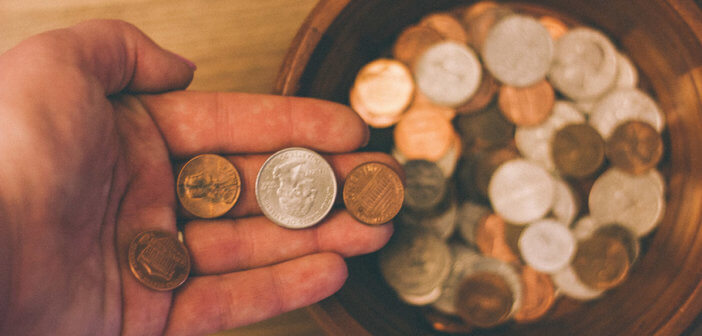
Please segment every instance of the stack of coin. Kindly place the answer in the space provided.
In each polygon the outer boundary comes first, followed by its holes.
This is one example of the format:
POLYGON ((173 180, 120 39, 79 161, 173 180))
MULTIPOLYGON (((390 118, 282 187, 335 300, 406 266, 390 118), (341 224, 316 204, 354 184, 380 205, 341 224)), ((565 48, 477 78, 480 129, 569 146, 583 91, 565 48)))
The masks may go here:
MULTIPOLYGON (((401 33, 393 46, 392 55, 409 70, 414 89, 412 101, 397 116, 391 154, 405 167, 408 185, 392 244, 380 253, 381 272, 401 299, 410 304, 428 306, 425 316, 441 331, 468 330, 472 327, 490 327, 512 320, 522 324, 544 318, 556 301, 558 293, 579 301, 594 299, 623 282, 634 267, 641 247, 639 239, 652 232, 662 219, 666 202, 665 180, 657 168, 663 156, 665 119, 655 100, 638 86, 639 76, 635 65, 604 33, 551 12, 530 10, 519 6, 483 1, 445 13, 431 13, 401 33), (421 264, 424 271, 434 270, 433 278, 408 269, 421 264), (405 260, 412 255, 421 255, 421 263, 405 260), (419 252, 420 246, 431 246, 431 250, 419 252), (407 282, 422 289, 413 292, 407 282), (464 327, 456 326, 457 319, 463 319, 464 327), (420 239, 418 233, 433 236, 420 239)), ((351 92, 352 107, 356 109, 353 92, 364 75, 361 71, 351 92)), ((397 82, 390 87, 411 87, 397 82)))

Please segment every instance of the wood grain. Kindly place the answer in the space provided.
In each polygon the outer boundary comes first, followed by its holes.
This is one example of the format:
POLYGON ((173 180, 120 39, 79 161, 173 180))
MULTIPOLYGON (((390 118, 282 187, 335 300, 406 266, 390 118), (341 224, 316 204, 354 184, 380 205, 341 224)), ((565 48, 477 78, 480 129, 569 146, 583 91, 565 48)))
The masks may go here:
MULTIPOLYGON (((198 67, 190 89, 213 91, 235 91, 265 93, 271 92, 273 84, 287 50, 296 32, 315 4, 316 0, 210 0, 203 1, 183 0, 65 0, 57 1, 35 0, 0 0, 0 54, 32 35, 49 30, 66 27, 90 19, 121 19, 136 25, 159 44, 195 62, 198 67)), ((248 326, 218 333, 219 336, 284 335, 288 336, 317 335, 323 334, 303 308, 248 326)))

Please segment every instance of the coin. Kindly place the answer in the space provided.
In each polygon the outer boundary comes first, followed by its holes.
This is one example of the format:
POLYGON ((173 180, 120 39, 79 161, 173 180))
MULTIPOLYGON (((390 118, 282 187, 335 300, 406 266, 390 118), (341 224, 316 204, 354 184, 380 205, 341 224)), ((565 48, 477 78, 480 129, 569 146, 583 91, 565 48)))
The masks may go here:
POLYGON ((493 273, 484 272, 472 275, 464 280, 459 289, 456 303, 458 314, 469 323, 485 328, 495 326, 506 321, 510 315, 514 301, 513 295, 505 279, 498 275, 493 273))
POLYGON ((616 239, 623 243, 627 251, 630 268, 637 259, 640 253, 640 245, 639 241, 632 231, 625 227, 616 223, 612 224, 603 225, 596 230, 593 234, 602 235, 616 239))
POLYGON ((476 241, 476 229, 485 216, 492 214, 489 208, 485 206, 472 202, 464 202, 460 207, 457 214, 457 224, 459 232, 464 241, 469 244, 475 245, 476 241))
POLYGON ((514 159, 503 164, 495 171, 489 183, 488 192, 489 198, 495 212, 507 221, 514 224, 525 224, 543 217, 552 208, 555 191, 553 177, 541 167, 524 159, 514 159))
POLYGON ((506 118, 516 125, 521 126, 533 126, 542 123, 550 114, 553 107, 555 96, 553 89, 547 81, 543 80, 529 86, 523 87, 516 87, 508 85, 504 85, 499 89, 498 102, 501 111, 506 118))
POLYGON ((552 219, 543 219, 530 224, 522 233, 519 239, 519 249, 522 257, 527 264, 537 270, 542 272, 551 274, 556 272, 567 266, 572 259, 576 249, 576 242, 571 232, 564 226, 560 223, 552 219))
POLYGON ((439 105, 433 102, 420 91, 416 90, 413 100, 410 106, 404 114, 409 114, 417 111, 426 110, 432 110, 441 114, 448 120, 452 120, 456 115, 456 109, 450 107, 444 106, 439 105))
POLYGON ((632 231, 638 238, 652 231, 661 220, 665 210, 665 199, 658 179, 655 174, 632 175, 615 168, 610 168, 597 178, 592 187, 589 196, 589 207, 591 215, 595 220, 601 223, 617 223, 632 231))
POLYGON ((456 305, 455 305, 458 288, 465 275, 466 271, 470 269, 475 262, 480 256, 477 251, 461 244, 454 244, 450 246, 453 258, 453 263, 450 275, 442 285, 442 291, 440 297, 432 305, 432 307, 444 313, 453 315, 457 315, 456 305))
POLYGON ((665 121, 664 115, 654 100, 647 94, 637 89, 628 89, 624 88, 615 90, 608 94, 598 101, 591 114, 589 122, 593 127, 597 129, 605 140, 607 140, 616 127, 621 123, 630 120, 638 120, 648 123, 656 129, 660 133, 664 127, 665 121))
POLYGON ((541 16, 538 20, 547 30, 555 42, 557 40, 567 32, 569 28, 567 26, 563 21, 557 18, 550 16, 541 16))
POLYGON ((479 224, 475 229, 475 243, 478 249, 486 256, 490 257, 510 263, 514 263, 520 260, 507 244, 506 239, 505 227, 506 225, 503 219, 499 216, 495 214, 490 214, 490 215, 483 217, 479 224))
POLYGON ((366 64, 358 73, 355 80, 350 101, 352 108, 367 112, 358 114, 362 117, 366 116, 368 122, 373 122, 375 118, 368 118, 369 115, 379 119, 383 118, 393 120, 407 108, 412 100, 415 88, 410 70, 402 63, 396 60, 380 58, 366 64))
POLYGON ((440 168, 434 163, 424 160, 411 160, 406 162, 403 166, 406 178, 406 184, 404 204, 411 209, 419 211, 435 208, 445 197, 447 190, 447 183, 440 168))
POLYGON ((401 226, 410 225, 422 226, 435 234, 441 239, 448 240, 455 230, 458 206, 455 198, 450 198, 436 209, 430 211, 414 212, 407 209, 399 212, 398 221, 401 226))
POLYGON ((588 124, 571 124, 561 129, 555 134, 552 145, 552 156, 556 167, 560 173, 566 176, 579 177, 586 177, 596 172, 604 162, 604 142, 598 132, 588 124))
POLYGON ((552 275, 552 279, 556 287, 558 292, 564 295, 577 300, 584 301, 591 300, 599 297, 603 294, 604 290, 600 290, 588 287, 579 279, 572 266, 569 266, 552 275))
POLYGON ((482 77, 480 81, 480 85, 476 91, 470 99, 456 108, 456 112, 460 114, 469 114, 477 112, 483 109, 491 103, 499 89, 500 85, 489 72, 482 70, 482 77))
POLYGON ((461 15, 460 20, 462 22, 467 33, 468 41, 468 45, 479 51, 483 49, 488 34, 497 22, 510 15, 514 14, 512 10, 505 6, 502 6, 490 1, 481 1, 467 8, 461 15))
POLYGON ((620 124, 613 132, 607 141, 606 146, 606 155, 612 165, 629 173, 637 175, 645 172, 655 167, 661 159, 663 152, 663 144, 661 136, 650 124, 640 121, 633 120, 620 124))
POLYGON ((467 152, 477 152, 488 149, 505 146, 511 142, 514 135, 515 129, 514 125, 507 121, 501 113, 497 105, 493 105, 483 110, 467 115, 459 115, 456 121, 458 129, 467 152))
POLYGON ((615 86, 618 88, 635 88, 638 83, 638 72, 635 66, 627 56, 621 52, 617 52, 617 76, 615 86))
POLYGON ((385 164, 377 162, 368 162, 354 168, 347 176, 343 188, 343 198, 346 208, 353 217, 366 224, 373 225, 379 225, 390 221, 400 211, 404 197, 404 188, 401 179, 394 170, 385 164))
POLYGON ((221 216, 231 209, 238 200, 241 190, 241 179, 239 173, 232 163, 223 157, 213 154, 203 154, 195 157, 188 161, 181 169, 177 178, 177 194, 181 204, 189 213, 202 218, 212 218, 221 216))
POLYGON ((398 37, 393 47, 392 52, 394 58, 409 66, 412 66, 417 58, 429 47, 444 40, 441 34, 427 25, 414 25, 403 30, 398 37))
POLYGON ((291 147, 279 151, 270 156, 263 164, 257 175, 255 192, 257 201, 264 215, 273 222, 281 226, 292 229, 297 229, 309 227, 319 222, 328 214, 332 207, 337 193, 337 183, 333 170, 327 161, 320 155, 309 149, 297 147, 291 147))
POLYGON ((554 49, 553 41, 548 31, 535 19, 529 16, 515 14, 502 19, 494 25, 486 37, 482 51, 482 58, 486 67, 496 79, 505 84, 517 87, 523 87, 532 85, 544 79, 550 67, 554 49))
POLYGON ((539 272, 528 266, 523 266, 520 273, 522 284, 523 293, 522 298, 522 304, 519 310, 515 313, 514 318, 516 322, 527 322, 536 320, 544 316, 553 305, 555 301, 556 294, 553 282, 548 274, 539 272))
POLYGON ((440 114, 433 111, 423 110, 407 114, 403 117, 394 129, 394 139, 397 150, 405 157, 410 160, 417 159, 423 159, 435 162, 444 156, 448 151, 454 142, 455 132, 450 122, 440 114))
POLYGON ((591 237, 583 241, 579 242, 577 251, 573 259, 572 265, 574 270, 583 283, 592 288, 606 290, 614 287, 621 283, 625 278, 629 269, 629 258, 627 250, 623 243, 615 238, 600 234, 596 234, 591 237))
POLYGON ((435 162, 443 172, 446 178, 450 178, 453 174, 456 168, 462 152, 462 143, 460 137, 456 132, 453 132, 453 139, 452 144, 449 149, 445 155, 435 162))
POLYGON ((478 89, 482 75, 482 67, 478 58, 474 51, 465 45, 454 41, 443 41, 428 47, 417 59, 412 68, 418 89, 432 101, 440 105, 454 107, 461 105, 470 99, 478 89))
POLYGON ((570 30, 556 41, 553 61, 549 73, 549 78, 554 87, 565 95, 575 100, 591 99, 601 95, 614 85, 617 73, 617 62, 616 49, 609 39, 602 33, 593 29, 585 27, 579 27, 570 30))
POLYGON ((602 224, 597 221, 589 215, 585 215, 577 220, 573 226, 572 231, 573 235, 578 241, 588 239, 602 224))
POLYGON ((369 125, 376 128, 384 128, 389 127, 397 123, 402 115, 402 112, 394 115, 375 115, 366 107, 360 97, 356 88, 352 87, 349 94, 349 103, 353 110, 369 125))
POLYGON ((380 250, 379 263, 382 276, 391 287, 403 296, 409 297, 432 296, 448 276, 451 270, 452 261, 451 253, 447 244, 425 229, 418 227, 408 226, 394 234, 387 246, 380 250))
POLYGON ((419 22, 418 26, 425 26, 429 27, 437 32, 445 39, 451 40, 466 44, 468 39, 467 34, 460 22, 453 16, 447 13, 433 13, 426 16, 419 22))
POLYGON ((505 147, 486 152, 478 158, 474 175, 474 181, 477 191, 484 196, 489 196, 489 184, 496 170, 504 163, 519 157, 518 153, 510 147, 505 147))
POLYGON ((160 231, 145 231, 136 235, 131 242, 129 246, 128 259, 130 269, 133 275, 144 285, 154 290, 163 291, 173 290, 183 284, 188 277, 190 272, 190 256, 184 244, 180 242, 174 234, 160 231))
POLYGON ((554 171, 555 167, 551 153, 551 148, 553 137, 557 131, 566 125, 572 123, 581 123, 585 122, 584 116, 569 102, 559 100, 555 102, 550 116, 541 124, 534 126, 523 126, 517 127, 514 134, 515 144, 522 156, 532 161, 537 163, 549 171, 554 171))

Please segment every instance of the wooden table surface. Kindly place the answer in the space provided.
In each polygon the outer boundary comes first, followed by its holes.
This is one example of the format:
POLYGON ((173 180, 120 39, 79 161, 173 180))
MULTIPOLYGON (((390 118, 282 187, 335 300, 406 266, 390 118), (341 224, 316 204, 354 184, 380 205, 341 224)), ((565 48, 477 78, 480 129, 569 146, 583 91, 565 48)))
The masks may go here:
MULTIPOLYGON (((286 52, 298 28, 314 6, 317 0, 0 0, 0 54, 24 39, 39 32, 68 26, 85 20, 99 18, 121 19, 133 23, 162 46, 195 62, 198 67, 190 89, 212 91, 233 91, 267 93, 272 90, 275 78, 286 52)), ((321 335, 322 332, 304 310, 297 310, 256 324, 221 333, 217 335, 241 336, 262 335, 270 336, 321 335)))

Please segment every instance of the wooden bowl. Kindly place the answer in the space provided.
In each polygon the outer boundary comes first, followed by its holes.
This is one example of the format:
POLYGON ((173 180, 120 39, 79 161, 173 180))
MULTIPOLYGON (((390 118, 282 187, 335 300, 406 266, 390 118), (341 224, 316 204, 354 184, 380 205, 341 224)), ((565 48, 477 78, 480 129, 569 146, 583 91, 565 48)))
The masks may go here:
MULTIPOLYGON (((552 317, 540 322, 524 325, 510 324, 495 330, 474 332, 478 334, 506 335, 676 335, 681 333, 702 310, 702 14, 692 0, 603 1, 545 0, 524 2, 525 6, 536 5, 557 11, 605 32, 637 65, 649 91, 656 97, 667 118, 667 154, 663 168, 668 180, 667 208, 664 221, 645 242, 648 248, 626 282, 596 301, 580 304, 562 300, 552 317)), ((321 0, 301 28, 290 50, 277 80, 276 93, 320 98, 347 104, 349 90, 358 71, 364 64, 385 54, 403 27, 416 23, 426 13, 455 8, 472 2, 453 0, 321 0)), ((309 309, 324 329, 334 335, 425 335, 438 334, 426 320, 421 309, 402 304, 382 280, 377 267, 375 254, 349 259, 349 279, 339 293, 309 309)), ((388 132, 375 131, 369 148, 388 151, 392 138, 388 132)))

